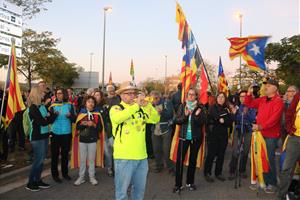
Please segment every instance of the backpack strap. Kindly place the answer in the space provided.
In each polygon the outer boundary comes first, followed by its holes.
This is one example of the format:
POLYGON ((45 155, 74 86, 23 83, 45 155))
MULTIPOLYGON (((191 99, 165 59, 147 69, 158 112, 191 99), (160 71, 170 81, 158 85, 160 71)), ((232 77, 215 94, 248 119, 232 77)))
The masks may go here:
MULTIPOLYGON (((118 126, 116 128, 116 134, 117 136, 119 130, 120 133, 120 142, 122 143, 121 137, 122 135, 122 131, 124 123, 123 121, 122 123, 118 124, 118 126)), ((145 120, 146 117, 149 118, 148 114, 143 111, 141 107, 137 112, 138 114, 139 112, 140 117, 141 117, 145 120)), ((118 105, 122 111, 123 109, 124 111, 124 106, 122 104, 118 104, 118 105)), ((131 117, 133 119, 135 119, 134 113, 131 117)), ((114 135, 113 137, 115 138, 114 135)))
MULTIPOLYGON (((120 131, 120 142, 122 143, 121 139, 122 131, 124 123, 123 121, 120 125, 119 123, 118 126, 116 128, 116 134, 117 136, 119 129, 120 131)), ((123 109, 124 111, 124 106, 122 104, 118 104, 118 105, 122 111, 123 109)), ((113 135, 114 139, 115 139, 115 138, 113 135)))

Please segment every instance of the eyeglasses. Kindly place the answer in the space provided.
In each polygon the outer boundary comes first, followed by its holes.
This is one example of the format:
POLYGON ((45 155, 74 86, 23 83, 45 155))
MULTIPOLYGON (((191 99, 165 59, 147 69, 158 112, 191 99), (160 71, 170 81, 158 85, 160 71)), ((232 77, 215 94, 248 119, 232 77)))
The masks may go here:
POLYGON ((129 92, 127 93, 122 93, 130 96, 136 95, 136 93, 134 92, 129 92))
POLYGON ((196 96, 196 94, 192 93, 188 93, 189 96, 196 96))
POLYGON ((241 95, 240 97, 245 97, 245 95, 241 95))
POLYGON ((287 92, 297 92, 294 90, 287 90, 287 92))

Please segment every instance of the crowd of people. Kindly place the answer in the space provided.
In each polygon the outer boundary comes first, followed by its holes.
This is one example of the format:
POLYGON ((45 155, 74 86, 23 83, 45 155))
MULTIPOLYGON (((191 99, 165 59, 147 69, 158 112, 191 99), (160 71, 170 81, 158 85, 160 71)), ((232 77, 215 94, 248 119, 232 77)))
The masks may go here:
MULTIPOLYGON (((203 171, 205 180, 210 184, 216 181, 234 180, 238 177, 245 179, 249 177, 246 169, 249 165, 248 159, 253 132, 260 132, 265 140, 269 166, 269 172, 264 174, 265 187, 263 188, 266 193, 277 193, 278 199, 286 199, 299 195, 299 180, 293 180, 294 171, 300 156, 300 95, 296 86, 289 86, 284 96, 279 94, 279 85, 276 80, 270 79, 264 83, 264 95, 259 94, 259 86, 251 85, 248 90, 241 90, 236 94, 228 96, 222 91, 215 96, 209 95, 209 102, 205 105, 201 104, 198 98, 197 89, 189 89, 183 103, 181 99, 181 84, 178 85, 178 91, 168 95, 164 95, 157 91, 148 91, 140 90, 131 82, 124 82, 117 91, 114 85, 107 85, 105 93, 98 89, 91 88, 75 95, 72 89, 58 88, 52 93, 43 81, 24 94, 27 109, 17 113, 7 129, 1 128, 1 160, 6 160, 8 153, 14 151, 17 141, 19 150, 25 150, 25 140, 30 140, 33 161, 26 188, 34 192, 51 186, 42 180, 41 175, 49 144, 51 151, 51 174, 54 181, 58 183, 72 180, 69 174, 71 152, 75 166, 79 168, 79 174, 73 185, 79 186, 84 183, 86 179, 85 175, 88 170, 89 181, 93 186, 98 184, 95 174, 95 166, 105 167, 107 175, 114 178, 115 188, 115 199, 128 199, 128 189, 131 188, 130 195, 132 200, 144 199, 148 170, 148 158, 154 156, 155 168, 152 172, 161 173, 165 168, 174 179, 173 192, 180 192, 184 187, 191 191, 196 190, 195 173, 199 149, 205 140, 207 145, 203 171), (178 127, 180 126, 176 162, 172 162, 170 158, 171 143, 178 127), (279 175, 277 175, 276 150, 281 148, 286 140, 285 157, 279 175), (224 159, 229 140, 232 136, 232 153, 228 173, 223 173, 224 159), (31 129, 29 134, 24 132, 24 113, 28 113, 31 129), (182 184, 184 165, 188 154, 188 161, 186 185, 182 184), (61 168, 61 177, 58 169, 59 157, 61 168), (212 172, 215 162, 214 177, 212 172), (78 145, 73 141, 78 140, 78 145)), ((259 184, 251 184, 250 189, 257 191, 259 184)))

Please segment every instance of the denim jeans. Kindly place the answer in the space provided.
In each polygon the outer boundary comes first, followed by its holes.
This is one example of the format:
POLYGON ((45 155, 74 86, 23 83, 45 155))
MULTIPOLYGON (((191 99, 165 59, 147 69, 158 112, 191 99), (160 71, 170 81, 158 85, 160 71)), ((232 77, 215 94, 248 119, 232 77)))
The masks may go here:
POLYGON ((33 162, 29 176, 29 183, 32 183, 37 182, 41 180, 41 175, 43 168, 43 163, 46 156, 46 151, 48 148, 48 137, 47 139, 37 140, 31 141, 32 148, 33 152, 33 158, 34 158, 33 162))
POLYGON ((158 169, 163 169, 164 167, 164 161, 168 169, 174 169, 175 167, 173 163, 170 159, 169 157, 170 153, 171 139, 171 131, 169 131, 169 132, 162 135, 158 135, 152 134, 152 140, 154 153, 155 157, 156 167, 158 169))
POLYGON ((140 200, 144 199, 145 188, 147 179, 148 167, 148 161, 147 159, 139 160, 130 160, 116 159, 114 160, 115 166, 115 196, 116 200, 127 200, 128 198, 127 194, 128 188, 131 184, 131 199, 134 200, 140 200))
POLYGON ((113 137, 107 138, 106 136, 104 144, 104 149, 105 163, 105 167, 108 168, 112 168, 113 166, 113 158, 112 154, 113 150, 113 145, 114 141, 113 137))
POLYGON ((270 166, 269 173, 264 173, 264 178, 266 185, 278 186, 277 185, 277 177, 276 168, 275 155, 275 151, 277 147, 277 143, 278 139, 276 138, 264 138, 265 142, 266 142, 266 146, 268 155, 269 164, 270 166))

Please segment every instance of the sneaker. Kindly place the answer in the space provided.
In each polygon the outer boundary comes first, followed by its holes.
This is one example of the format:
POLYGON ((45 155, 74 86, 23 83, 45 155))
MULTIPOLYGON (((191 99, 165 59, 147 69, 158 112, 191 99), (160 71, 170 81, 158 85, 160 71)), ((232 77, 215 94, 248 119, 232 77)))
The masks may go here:
POLYGON ((249 190, 250 189, 253 191, 257 191, 258 187, 257 184, 252 184, 249 186, 249 190))
POLYGON ((183 186, 179 187, 180 186, 175 186, 173 189, 173 193, 179 193, 182 189, 183 191, 183 186))
POLYGON ((108 168, 107 170, 107 174, 109 177, 113 177, 114 176, 114 172, 113 172, 112 168, 108 168))
POLYGON ((224 182, 226 179, 227 178, 225 178, 221 175, 217 175, 216 178, 217 179, 220 181, 224 182))
POLYGON ((214 179, 209 175, 205 175, 205 180, 210 183, 213 183, 214 181, 214 179))
POLYGON ((273 194, 277 191, 275 191, 275 187, 271 185, 268 185, 265 189, 264 187, 264 192, 268 194, 273 194))
POLYGON ((39 188, 44 189, 50 188, 50 185, 46 183, 45 184, 42 180, 36 183, 36 184, 39 188))
POLYGON ((294 195, 290 193, 288 193, 281 199, 286 200, 295 200, 300 199, 298 198, 294 195))
POLYGON ((40 191, 40 189, 37 185, 32 183, 28 183, 25 188, 28 190, 35 192, 40 191))
POLYGON ((90 178, 90 183, 95 186, 96 185, 98 184, 98 181, 94 178, 90 178))
POLYGON ((195 185, 193 184, 186 184, 186 188, 187 186, 188 190, 193 191, 197 189, 195 185))
POLYGON ((84 178, 79 177, 74 183, 75 186, 78 186, 84 183, 85 183, 85 182, 84 178))

